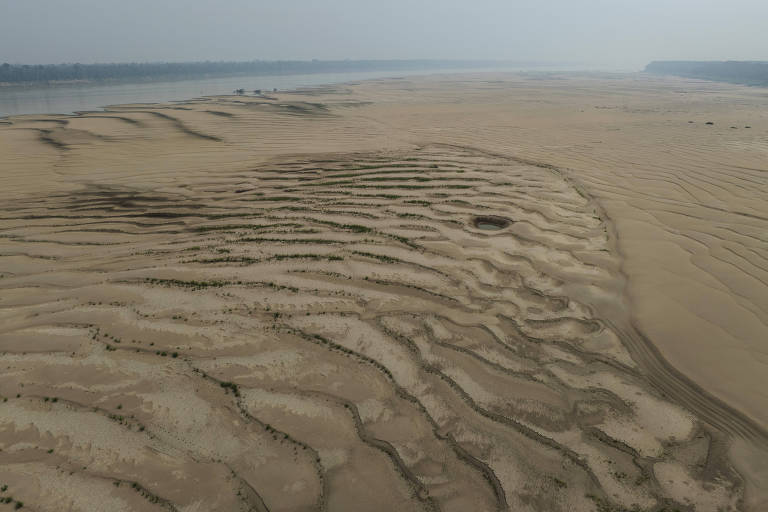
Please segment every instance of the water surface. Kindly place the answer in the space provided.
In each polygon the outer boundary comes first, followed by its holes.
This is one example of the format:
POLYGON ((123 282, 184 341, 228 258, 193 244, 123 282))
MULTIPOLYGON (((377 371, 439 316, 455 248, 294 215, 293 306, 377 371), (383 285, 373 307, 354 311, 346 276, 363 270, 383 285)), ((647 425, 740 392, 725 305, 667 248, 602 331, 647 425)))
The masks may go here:
POLYGON ((485 222, 478 222, 476 225, 477 228, 484 230, 499 230, 503 229, 503 226, 497 224, 485 222))
MULTIPOLYGON (((265 91, 282 90, 379 78, 424 74, 431 73, 425 70, 395 71, 380 71, 278 75, 220 77, 184 80, 109 84, 88 84, 41 86, 14 86, 0 87, 0 117, 25 114, 69 114, 80 111, 97 110, 109 105, 132 103, 153 103, 186 100, 201 96, 229 94, 242 87, 248 92, 258 89, 265 91)), ((464 70, 439 70, 439 73, 468 72, 464 70)), ((471 71, 492 71, 479 69, 471 71)))

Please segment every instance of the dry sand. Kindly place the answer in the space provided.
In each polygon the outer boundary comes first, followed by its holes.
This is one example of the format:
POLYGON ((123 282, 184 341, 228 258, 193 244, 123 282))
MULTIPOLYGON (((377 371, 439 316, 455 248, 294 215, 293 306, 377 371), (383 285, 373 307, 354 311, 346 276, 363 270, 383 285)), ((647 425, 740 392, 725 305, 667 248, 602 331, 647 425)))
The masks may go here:
POLYGON ((266 97, 216 97, 169 105, 125 105, 76 116, 22 116, 0 123, 0 484, 1 494, 34 510, 341 511, 766 510, 768 501, 768 90, 693 81, 630 76, 462 75, 376 81, 266 97), (477 220, 498 225, 498 230, 479 229, 477 220))

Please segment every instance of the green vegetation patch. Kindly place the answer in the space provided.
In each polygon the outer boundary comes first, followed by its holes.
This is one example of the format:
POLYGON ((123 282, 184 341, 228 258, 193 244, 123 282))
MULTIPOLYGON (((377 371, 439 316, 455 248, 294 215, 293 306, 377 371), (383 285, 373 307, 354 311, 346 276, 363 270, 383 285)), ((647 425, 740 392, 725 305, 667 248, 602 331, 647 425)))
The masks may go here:
POLYGON ((357 255, 366 257, 378 260, 387 263, 401 263, 404 261, 397 258, 363 251, 352 251, 352 253, 357 255))
POLYGON ((345 243, 342 241, 313 238, 294 239, 265 237, 245 237, 238 240, 240 242, 249 242, 258 243, 265 242, 282 243, 305 244, 334 244, 345 243))
POLYGON ((233 284, 231 281, 216 280, 206 281, 199 281, 193 280, 189 281, 173 279, 146 278, 145 282, 155 285, 171 287, 175 287, 190 288, 194 290, 198 290, 208 288, 218 288, 233 284))
POLYGON ((295 201, 299 202, 306 198, 295 196, 269 196, 267 197, 260 197, 252 199, 254 201, 295 201))
POLYGON ((319 220, 312 220, 312 222, 332 227, 338 229, 347 231, 351 231, 357 233, 371 233, 375 231, 371 228, 363 225, 355 224, 344 224, 331 221, 319 220))
POLYGON ((301 227, 301 224, 293 223, 275 223, 271 224, 230 224, 207 226, 199 226, 194 228, 194 231, 199 232, 222 231, 249 230, 258 230, 276 227, 301 227))
POLYGON ((258 263, 261 259, 245 256, 225 256, 227 257, 208 258, 191 260, 192 262, 199 263, 209 264, 218 263, 232 263, 249 264, 253 264, 258 263))
POLYGON ((471 189, 472 185, 461 185, 457 184, 451 185, 397 185, 394 184, 390 185, 350 185, 349 188, 368 189, 401 189, 408 190, 431 189, 436 189, 440 188, 447 189, 471 189))
POLYGON ((288 254, 286 255, 275 255, 267 259, 266 261, 280 261, 294 259, 306 259, 318 261, 320 260, 335 261, 341 261, 344 259, 342 256, 334 255, 308 254, 288 254))

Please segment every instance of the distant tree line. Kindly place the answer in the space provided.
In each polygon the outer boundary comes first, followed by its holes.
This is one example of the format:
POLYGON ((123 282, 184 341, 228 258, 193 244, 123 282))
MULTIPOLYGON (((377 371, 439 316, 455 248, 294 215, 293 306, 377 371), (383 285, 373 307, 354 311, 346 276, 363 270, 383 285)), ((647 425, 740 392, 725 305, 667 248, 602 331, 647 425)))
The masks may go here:
POLYGON ((650 73, 676 75, 684 77, 751 85, 768 86, 768 62, 762 61, 724 61, 720 62, 714 61, 654 61, 646 66, 645 71, 650 73))
POLYGON ((320 61, 307 61, 192 62, 173 63, 169 62, 145 63, 71 64, 31 65, 3 63, 0 67, 0 83, 13 84, 64 82, 78 81, 145 80, 200 78, 212 76, 269 75, 375 71, 402 71, 406 70, 491 67, 501 63, 486 61, 412 60, 364 60, 320 61))

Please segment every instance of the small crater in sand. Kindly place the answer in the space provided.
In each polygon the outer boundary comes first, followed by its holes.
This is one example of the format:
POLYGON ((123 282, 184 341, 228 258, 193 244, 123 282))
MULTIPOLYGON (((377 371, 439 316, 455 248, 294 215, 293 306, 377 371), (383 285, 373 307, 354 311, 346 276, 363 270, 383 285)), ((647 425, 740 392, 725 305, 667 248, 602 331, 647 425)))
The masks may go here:
POLYGON ((473 224, 476 228, 484 230, 490 230, 494 231, 503 229, 510 225, 510 221, 502 217, 494 216, 478 216, 473 219, 473 224))

